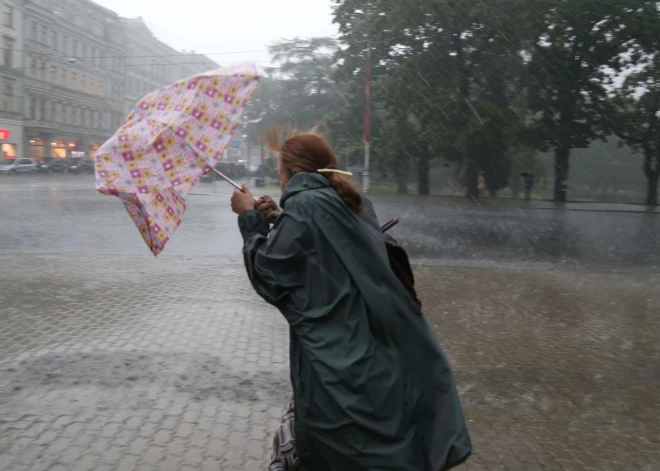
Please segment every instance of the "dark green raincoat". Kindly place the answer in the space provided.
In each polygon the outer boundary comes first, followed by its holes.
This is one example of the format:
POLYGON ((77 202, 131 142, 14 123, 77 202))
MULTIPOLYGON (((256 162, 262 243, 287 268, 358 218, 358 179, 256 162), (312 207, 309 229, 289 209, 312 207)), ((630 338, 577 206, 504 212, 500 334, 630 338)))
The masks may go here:
POLYGON ((281 201, 283 212, 271 231, 263 216, 258 211, 246 211, 239 218, 239 226, 245 242, 244 257, 249 277, 257 293, 280 310, 290 325, 290 364, 295 404, 296 446, 305 469, 312 471, 404 470, 437 471, 448 469, 464 461, 471 454, 471 444, 449 364, 440 345, 413 300, 391 270, 383 240, 375 225, 351 211, 338 196, 323 175, 301 173, 294 176, 286 187, 281 201))

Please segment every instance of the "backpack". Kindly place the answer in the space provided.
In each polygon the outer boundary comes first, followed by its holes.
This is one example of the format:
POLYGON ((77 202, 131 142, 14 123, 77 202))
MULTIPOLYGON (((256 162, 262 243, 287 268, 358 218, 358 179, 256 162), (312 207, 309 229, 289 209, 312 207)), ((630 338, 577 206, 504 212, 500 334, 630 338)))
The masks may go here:
POLYGON ((414 275, 410 263, 409 258, 406 252, 397 242, 393 237, 385 233, 383 235, 391 268, 406 290, 410 294, 417 306, 421 309, 422 304, 418 297, 414 287, 415 281, 414 275))

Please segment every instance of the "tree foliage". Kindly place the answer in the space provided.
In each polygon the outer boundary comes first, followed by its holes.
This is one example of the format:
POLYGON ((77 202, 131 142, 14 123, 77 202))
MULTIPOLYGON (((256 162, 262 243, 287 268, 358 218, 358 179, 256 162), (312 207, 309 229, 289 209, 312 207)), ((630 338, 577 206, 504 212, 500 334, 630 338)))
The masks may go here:
POLYGON ((412 3, 395 0, 333 0, 333 14, 340 33, 338 39, 320 38, 283 40, 270 48, 272 59, 279 67, 269 70, 265 88, 255 95, 255 108, 268 109, 267 117, 254 131, 273 124, 293 123, 305 129, 322 120, 328 124, 331 139, 345 165, 355 165, 362 161, 366 69, 369 53, 372 70, 372 161, 375 170, 396 177, 398 192, 408 192, 408 175, 416 175, 418 193, 429 194, 433 167, 446 162, 461 170, 468 197, 477 198, 477 176, 484 175, 491 194, 509 186, 516 192, 520 170, 545 173, 536 153, 551 151, 554 157, 555 199, 561 202, 565 197, 561 182, 569 173, 570 154, 616 132, 631 149, 648 154, 644 170, 652 178, 658 167, 657 115, 658 84, 658 2, 635 0, 498 0, 420 0, 412 3), (628 77, 621 87, 621 76, 628 77))

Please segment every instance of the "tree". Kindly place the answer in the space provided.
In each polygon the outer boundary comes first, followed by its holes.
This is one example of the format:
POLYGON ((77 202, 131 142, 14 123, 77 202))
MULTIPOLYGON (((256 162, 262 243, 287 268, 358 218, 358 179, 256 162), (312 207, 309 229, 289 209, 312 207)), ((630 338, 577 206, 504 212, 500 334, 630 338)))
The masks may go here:
POLYGON ((643 171, 647 182, 647 189, 646 204, 651 205, 658 205, 658 181, 660 177, 660 119, 658 115, 660 111, 660 52, 656 52, 642 71, 630 75, 618 92, 619 96, 618 102, 619 110, 617 133, 624 143, 630 146, 633 150, 643 153, 644 157, 643 171))
POLYGON ((395 146, 405 145, 405 151, 388 152, 407 162, 414 163, 417 168, 419 192, 426 195, 429 191, 429 172, 434 159, 465 162, 469 196, 476 197, 477 174, 481 171, 488 171, 495 190, 505 186, 508 179, 507 153, 513 115, 508 112, 510 95, 515 89, 511 84, 512 62, 519 61, 515 20, 519 9, 528 3, 514 0, 498 3, 494 9, 474 0, 427 0, 415 3, 384 0, 377 2, 359 2, 355 0, 335 1, 335 20, 348 47, 342 52, 344 76, 349 79, 359 73, 364 63, 364 38, 368 34, 373 45, 374 75, 383 91, 383 104, 396 128, 391 134, 395 146))
POLYGON ((334 55, 338 48, 337 42, 332 38, 322 37, 318 38, 296 38, 278 42, 269 47, 269 52, 274 63, 278 64, 278 69, 269 71, 279 80, 280 93, 277 117, 282 120, 304 129, 313 127, 319 120, 330 113, 338 111, 341 106, 337 86, 332 77, 335 59, 334 55))
POLYGON ((643 170, 647 183, 646 203, 654 206, 658 204, 658 183, 660 176, 660 97, 660 21, 657 2, 642 2, 631 17, 636 20, 632 25, 635 46, 629 52, 627 65, 634 71, 628 75, 623 85, 616 90, 615 101, 618 113, 615 119, 617 133, 624 143, 631 147, 634 151, 642 153, 644 157, 643 170))
POLYGON ((527 36, 533 39, 527 52, 530 57, 528 65, 529 104, 533 119, 529 141, 539 150, 553 149, 555 177, 554 201, 566 202, 566 183, 569 173, 569 159, 572 149, 585 147, 595 139, 604 139, 610 131, 611 102, 608 98, 607 87, 614 73, 620 70, 622 59, 633 41, 633 29, 629 27, 634 17, 635 7, 639 5, 639 0, 540 0, 534 3, 535 12, 531 11, 526 20, 527 36))

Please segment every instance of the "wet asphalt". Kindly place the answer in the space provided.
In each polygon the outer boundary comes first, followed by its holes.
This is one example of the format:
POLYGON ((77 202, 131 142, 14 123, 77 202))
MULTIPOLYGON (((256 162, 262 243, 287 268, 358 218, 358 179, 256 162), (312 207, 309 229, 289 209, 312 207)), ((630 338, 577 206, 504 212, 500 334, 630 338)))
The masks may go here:
MULTIPOLYGON (((373 196, 373 201, 381 223, 397 216, 402 222, 391 232, 417 261, 455 263, 538 263, 656 268, 660 267, 660 213, 643 211, 641 207, 616 205, 613 210, 601 209, 613 207, 594 205, 571 209, 554 208, 551 204, 527 205, 508 202, 498 205, 476 205, 454 198, 406 199, 413 202, 393 202, 393 198, 373 196)), ((7 177, 0 179, 0 251, 145 255, 146 250, 119 200, 93 192, 93 179, 89 176, 38 175, 26 177, 7 177)), ((188 200, 188 208, 184 222, 161 256, 212 256, 233 260, 240 259, 241 241, 229 203, 231 188, 223 182, 200 183, 188 200)), ((255 189, 255 195, 267 191, 255 189)), ((270 191, 277 199, 278 191, 270 191)))

